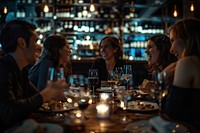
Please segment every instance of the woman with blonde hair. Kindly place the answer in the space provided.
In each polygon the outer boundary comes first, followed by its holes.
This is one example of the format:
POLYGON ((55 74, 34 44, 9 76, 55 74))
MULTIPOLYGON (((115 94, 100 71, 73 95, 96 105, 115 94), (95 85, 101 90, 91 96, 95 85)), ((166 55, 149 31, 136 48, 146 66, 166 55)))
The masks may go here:
POLYGON ((195 19, 184 19, 174 24, 170 29, 170 39, 172 43, 172 44, 176 45, 177 44, 182 44, 184 48, 184 49, 181 55, 178 56, 182 57, 178 60, 175 70, 175 74, 172 88, 171 89, 169 96, 167 97, 167 101, 165 105, 165 112, 168 116, 174 120, 183 122, 188 123, 199 130, 198 133, 200 130, 200 122, 199 124, 200 116, 200 108, 198 107, 200 104, 200 68, 200 21, 195 19))

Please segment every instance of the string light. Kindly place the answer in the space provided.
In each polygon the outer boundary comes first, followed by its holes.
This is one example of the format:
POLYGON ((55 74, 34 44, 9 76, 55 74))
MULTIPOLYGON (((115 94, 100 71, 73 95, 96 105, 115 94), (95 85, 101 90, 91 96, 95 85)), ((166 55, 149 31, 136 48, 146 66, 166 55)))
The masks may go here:
POLYGON ((194 6, 193 1, 190 6, 190 11, 193 12, 194 10, 194 6))
POLYGON ((8 11, 7 7, 5 5, 4 7, 4 10, 3 11, 5 15, 8 11))
POLYGON ((178 15, 177 9, 175 4, 174 9, 173 16, 175 17, 179 16, 178 15))
POLYGON ((133 12, 135 11, 134 5, 134 1, 131 1, 131 6, 130 11, 133 12))
POLYGON ((93 3, 93 0, 91 0, 90 9, 91 12, 94 12, 95 11, 95 7, 93 3))

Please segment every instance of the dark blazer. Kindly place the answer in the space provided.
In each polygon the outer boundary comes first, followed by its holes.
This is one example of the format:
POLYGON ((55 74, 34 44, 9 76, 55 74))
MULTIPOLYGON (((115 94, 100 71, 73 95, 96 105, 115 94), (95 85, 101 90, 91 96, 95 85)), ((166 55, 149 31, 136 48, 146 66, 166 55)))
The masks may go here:
POLYGON ((0 59, 0 132, 16 123, 21 121, 27 118, 29 114, 40 107, 41 107, 43 101, 42 96, 38 93, 37 93, 36 89, 31 83, 28 79, 26 68, 22 71, 21 72, 14 58, 10 55, 5 55, 4 57, 0 59))
MULTIPOLYGON (((96 69, 98 69, 99 79, 99 87, 101 85, 101 81, 107 81, 108 73, 108 69, 107 71, 105 60, 103 58, 99 58, 95 60, 92 65, 91 68, 96 69)), ((122 67, 126 64, 124 60, 117 60, 116 65, 115 63, 114 69, 117 67, 122 67)))

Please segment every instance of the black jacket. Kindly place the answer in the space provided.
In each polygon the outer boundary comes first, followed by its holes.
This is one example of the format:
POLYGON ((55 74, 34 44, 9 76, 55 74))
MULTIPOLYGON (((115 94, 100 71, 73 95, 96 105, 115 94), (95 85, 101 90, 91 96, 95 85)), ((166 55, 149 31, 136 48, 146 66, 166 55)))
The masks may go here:
POLYGON ((37 92, 35 88, 28 79, 28 74, 26 70, 20 71, 20 70, 16 62, 13 57, 9 55, 5 55, 1 60, 0 58, 0 128, 1 126, 0 131, 1 132, 7 128, 27 118, 29 114, 40 107, 41 107, 42 103, 42 96, 38 93, 37 92))

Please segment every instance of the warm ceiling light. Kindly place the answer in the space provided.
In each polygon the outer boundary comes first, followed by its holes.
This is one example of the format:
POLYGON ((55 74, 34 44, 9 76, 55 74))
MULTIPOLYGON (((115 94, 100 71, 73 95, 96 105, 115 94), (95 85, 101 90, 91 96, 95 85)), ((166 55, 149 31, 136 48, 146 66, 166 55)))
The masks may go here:
POLYGON ((44 9, 43 9, 45 13, 50 11, 49 10, 49 9, 48 5, 45 4, 44 9))
POLYGON ((90 7, 90 11, 93 12, 95 11, 95 7, 94 4, 91 4, 90 7))
POLYGON ((93 3, 93 0, 91 0, 90 9, 91 12, 94 12, 95 11, 95 7, 93 3))
POLYGON ((135 11, 134 5, 134 1, 131 1, 131 6, 130 11, 133 12, 135 11))
POLYGON ((194 10, 194 6, 192 2, 190 6, 190 11, 193 12, 194 10))
POLYGON ((8 11, 8 10, 6 6, 5 6, 3 11, 5 15, 8 11))
POLYGON ((175 4, 174 9, 173 16, 176 17, 178 16, 176 5, 175 4))

